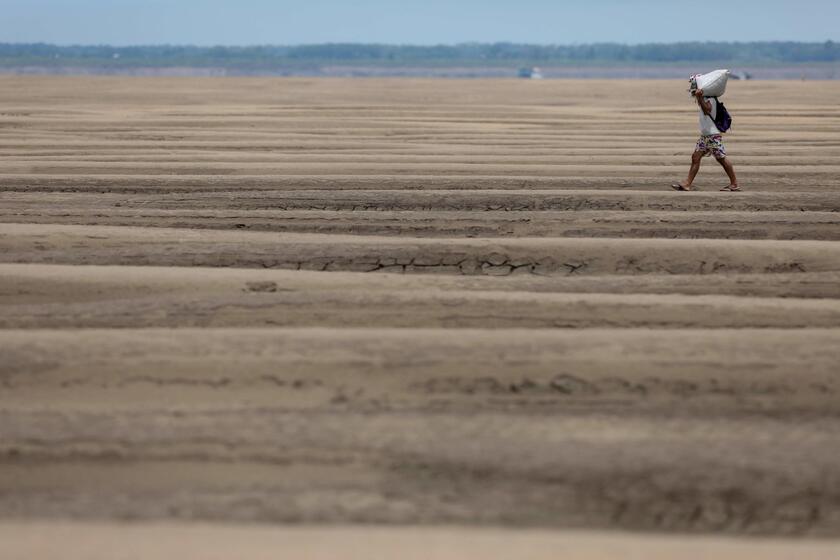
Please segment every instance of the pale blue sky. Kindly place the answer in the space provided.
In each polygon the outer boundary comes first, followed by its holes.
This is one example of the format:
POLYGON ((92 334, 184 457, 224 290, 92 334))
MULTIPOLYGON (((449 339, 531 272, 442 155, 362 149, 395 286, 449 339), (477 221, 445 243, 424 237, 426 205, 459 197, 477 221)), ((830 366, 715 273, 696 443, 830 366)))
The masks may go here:
POLYGON ((700 40, 750 41, 757 40, 840 41, 840 0, 729 0, 723 1, 651 0, 303 0, 0 0, 0 42, 45 42, 61 44, 185 44, 210 45, 296 44, 330 42, 371 42, 409 44, 510 41, 514 42, 566 44, 593 42, 662 42, 700 40))

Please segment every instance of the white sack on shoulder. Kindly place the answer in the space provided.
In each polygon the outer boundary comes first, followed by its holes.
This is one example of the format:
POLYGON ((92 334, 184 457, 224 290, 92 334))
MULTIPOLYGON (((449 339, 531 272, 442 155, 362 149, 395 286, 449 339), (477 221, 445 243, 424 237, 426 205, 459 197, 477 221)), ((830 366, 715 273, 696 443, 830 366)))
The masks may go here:
POLYGON ((704 95, 708 97, 718 97, 724 95, 729 77, 731 74, 730 70, 722 69, 705 74, 696 77, 696 87, 704 91, 704 95))

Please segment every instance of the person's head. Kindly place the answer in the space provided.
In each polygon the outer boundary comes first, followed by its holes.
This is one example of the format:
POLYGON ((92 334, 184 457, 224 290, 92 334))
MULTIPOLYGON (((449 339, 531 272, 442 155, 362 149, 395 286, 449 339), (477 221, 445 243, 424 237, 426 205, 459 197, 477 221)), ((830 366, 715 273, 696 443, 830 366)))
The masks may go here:
POLYGON ((701 76, 701 74, 692 74, 689 79, 689 87, 688 91, 691 97, 694 97, 698 89, 697 78, 701 76))

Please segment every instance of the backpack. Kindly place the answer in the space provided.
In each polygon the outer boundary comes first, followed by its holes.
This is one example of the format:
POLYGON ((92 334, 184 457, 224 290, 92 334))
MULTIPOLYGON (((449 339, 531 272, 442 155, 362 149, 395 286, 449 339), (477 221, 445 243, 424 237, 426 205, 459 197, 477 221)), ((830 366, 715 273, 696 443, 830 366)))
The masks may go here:
POLYGON ((716 117, 713 119, 716 127, 721 133, 726 133, 731 129, 733 120, 730 114, 722 102, 716 97, 715 98, 717 105, 716 117))

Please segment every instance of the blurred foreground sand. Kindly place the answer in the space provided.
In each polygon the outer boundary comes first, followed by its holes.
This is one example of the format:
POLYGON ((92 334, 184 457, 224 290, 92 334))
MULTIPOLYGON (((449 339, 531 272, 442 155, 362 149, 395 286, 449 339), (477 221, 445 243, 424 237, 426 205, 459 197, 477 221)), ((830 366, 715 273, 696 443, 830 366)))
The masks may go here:
POLYGON ((310 560, 366 560, 372 558, 398 558, 406 560, 456 560, 465 559, 498 560, 514 558, 537 560, 572 558, 579 560, 738 560, 758 557, 763 560, 833 560, 840 552, 840 544, 828 542, 809 542, 701 537, 666 537, 615 533, 455 528, 386 528, 349 527, 331 528, 301 527, 281 528, 203 525, 180 526, 171 524, 136 525, 33 523, 29 524, 0 524, 0 539, 12 545, 4 548, 8 558, 16 560, 59 558, 70 560, 222 560, 237 558, 252 560, 294 558, 310 560))

